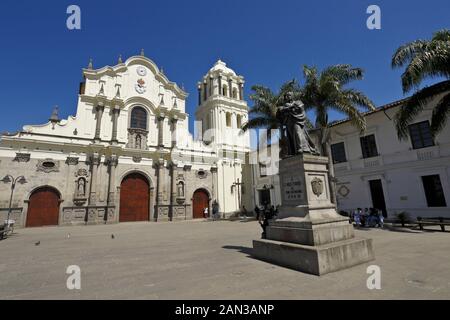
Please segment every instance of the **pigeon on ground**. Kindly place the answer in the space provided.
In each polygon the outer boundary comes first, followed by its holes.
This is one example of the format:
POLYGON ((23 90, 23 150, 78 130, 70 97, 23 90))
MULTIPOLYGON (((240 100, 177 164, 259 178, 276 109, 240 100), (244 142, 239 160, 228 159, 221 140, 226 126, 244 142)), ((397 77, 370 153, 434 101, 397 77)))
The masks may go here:
POLYGON ((70 235, 71 237, 70 232, 67 236, 68 239, 70 239, 70 235))
POLYGON ((115 237, 113 233, 111 236, 111 239, 115 239, 115 237))
POLYGON ((40 241, 39 241, 35 243, 35 246, 39 246, 40 245, 40 241))

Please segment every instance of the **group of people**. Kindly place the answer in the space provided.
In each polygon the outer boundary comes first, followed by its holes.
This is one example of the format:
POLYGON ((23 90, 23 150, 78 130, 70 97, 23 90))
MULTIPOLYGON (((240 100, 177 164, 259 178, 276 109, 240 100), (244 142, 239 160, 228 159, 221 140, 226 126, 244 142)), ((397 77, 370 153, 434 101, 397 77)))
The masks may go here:
POLYGON ((206 219, 210 218, 214 220, 216 220, 220 219, 219 206, 218 202, 216 201, 215 200, 212 204, 212 215, 210 215, 209 208, 207 207, 206 206, 203 210, 203 217, 206 219))
POLYGON ((362 208, 358 208, 352 212, 350 218, 357 226, 372 227, 377 227, 383 228, 384 222, 384 218, 381 210, 374 208, 366 208, 363 210, 362 208))

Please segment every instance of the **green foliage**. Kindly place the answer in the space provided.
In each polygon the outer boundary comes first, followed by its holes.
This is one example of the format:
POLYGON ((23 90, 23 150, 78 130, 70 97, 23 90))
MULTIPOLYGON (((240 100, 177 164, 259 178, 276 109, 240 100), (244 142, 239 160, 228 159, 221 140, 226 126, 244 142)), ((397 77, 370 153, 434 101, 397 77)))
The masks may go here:
MULTIPOLYGON (((360 110, 374 110, 375 106, 371 100, 361 92, 351 88, 347 88, 347 85, 353 81, 363 79, 364 71, 360 68, 355 68, 350 65, 344 64, 330 66, 319 72, 316 67, 303 66, 304 85, 302 86, 294 79, 283 84, 277 93, 272 92, 269 88, 259 85, 253 86, 250 98, 254 103, 250 110, 251 118, 242 128, 244 132, 252 128, 279 129, 279 123, 276 117, 277 107, 285 103, 284 97, 287 92, 294 92, 294 99, 299 99, 303 101, 306 110, 314 110, 316 115, 316 120, 315 127, 321 130, 322 143, 326 143, 328 138, 325 131, 329 124, 328 117, 329 111, 335 110, 346 115, 350 120, 359 130, 364 131, 366 126, 364 117, 360 110)), ((307 125, 310 129, 314 127, 312 123, 308 120, 307 125)), ((268 133, 270 138, 270 130, 268 133)))
POLYGON ((403 211, 399 213, 396 216, 397 219, 402 225, 403 226, 410 221, 410 218, 408 213, 403 211))
MULTIPOLYGON (((351 88, 347 88, 347 85, 356 80, 362 80, 364 72, 361 68, 355 68, 347 64, 338 64, 326 68, 319 73, 316 67, 303 66, 303 73, 305 82, 301 90, 301 98, 305 105, 306 110, 314 110, 316 115, 316 128, 320 129, 321 139, 321 145, 327 144, 328 138, 327 130, 329 123, 328 113, 332 110, 345 114, 350 119, 351 123, 361 131, 364 131, 366 127, 366 122, 361 110, 374 110, 375 106, 369 98, 361 92, 351 88)), ((322 145, 322 152, 325 156, 328 153, 322 145)))
POLYGON ((252 129, 258 128, 263 129, 267 129, 268 138, 271 138, 271 130, 274 129, 278 130, 280 126, 276 117, 277 107, 285 103, 284 99, 287 92, 294 92, 294 98, 299 98, 300 89, 298 84, 294 79, 283 84, 277 93, 272 92, 270 89, 261 85, 256 85, 252 86, 252 93, 249 98, 253 101, 253 106, 251 107, 249 112, 252 116, 250 120, 242 126, 243 132, 252 129))
POLYGON ((400 139, 406 139, 408 134, 408 126, 418 114, 422 111, 426 104, 438 96, 442 95, 434 108, 431 123, 431 131, 434 136, 442 130, 446 123, 447 119, 450 114, 450 81, 445 81, 419 90, 419 85, 427 78, 443 77, 450 80, 450 30, 445 29, 435 32, 431 40, 417 40, 403 45, 397 49, 392 58, 391 66, 394 68, 406 67, 401 77, 402 86, 404 93, 410 92, 411 90, 416 89, 416 91, 400 110, 395 118, 397 133, 400 139))

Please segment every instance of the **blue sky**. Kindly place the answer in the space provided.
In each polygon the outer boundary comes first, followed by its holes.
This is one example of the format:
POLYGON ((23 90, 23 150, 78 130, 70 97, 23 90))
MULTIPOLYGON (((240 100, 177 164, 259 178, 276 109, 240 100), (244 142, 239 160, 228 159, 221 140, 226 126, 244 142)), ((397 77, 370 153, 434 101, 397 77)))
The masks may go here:
MULTIPOLYGON (((119 53, 125 58, 139 53, 144 47, 146 55, 164 70, 169 79, 185 86, 190 95, 187 104, 191 119, 197 103, 196 83, 219 57, 238 73, 246 78, 245 94, 247 98, 252 84, 263 84, 275 90, 284 82, 293 78, 301 79, 301 66, 305 64, 321 67, 339 63, 348 63, 365 69, 365 79, 354 86, 363 91, 379 106, 403 97, 400 84, 401 70, 390 69, 390 58, 398 45, 420 38, 429 38, 434 31, 450 27, 450 4, 449 0, 369 1, 362 0, 268 1, 255 0, 127 1, 38 1, 2 0, 0 12, 0 60, 2 64, 0 80, 0 132, 19 130, 23 125, 46 123, 54 105, 59 105, 61 118, 75 113, 78 87, 81 77, 81 68, 86 67, 90 57, 94 58, 94 67, 116 64, 119 53), (82 30, 72 32, 66 28, 66 9, 71 4, 79 5, 82 13, 82 30), (380 5, 382 14, 382 30, 369 30, 366 26, 366 8, 372 4, 380 5)), ((340 118, 339 114, 333 114, 332 119, 340 118)))

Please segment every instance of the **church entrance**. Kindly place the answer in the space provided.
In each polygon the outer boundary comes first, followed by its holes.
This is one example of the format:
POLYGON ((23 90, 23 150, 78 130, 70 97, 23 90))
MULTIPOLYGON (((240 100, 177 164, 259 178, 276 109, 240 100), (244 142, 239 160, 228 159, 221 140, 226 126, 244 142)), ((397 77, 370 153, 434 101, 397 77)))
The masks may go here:
POLYGON ((36 190, 31 194, 28 207, 26 223, 26 227, 32 227, 51 226, 58 225, 59 216, 59 212, 60 198, 59 193, 54 189, 50 187, 43 187, 36 190))
POLYGON ((149 197, 150 187, 147 178, 138 173, 132 173, 125 177, 121 183, 120 196, 120 207, 119 220, 120 222, 143 221, 149 221, 150 195, 149 197))
MULTIPOLYGON (((196 191, 195 192, 193 196, 193 218, 195 219, 199 219, 204 218, 204 209, 207 208, 209 212, 209 199, 208 193, 204 190, 200 189, 196 191)), ((211 212, 208 214, 211 215, 211 212)))

